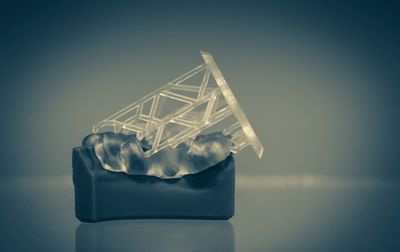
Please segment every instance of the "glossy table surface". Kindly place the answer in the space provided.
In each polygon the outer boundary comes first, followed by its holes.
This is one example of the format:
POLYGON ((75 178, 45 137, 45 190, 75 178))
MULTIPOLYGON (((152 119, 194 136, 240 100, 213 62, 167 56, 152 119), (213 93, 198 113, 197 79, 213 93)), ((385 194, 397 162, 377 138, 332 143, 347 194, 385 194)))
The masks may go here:
POLYGON ((111 221, 91 224, 81 223, 74 217, 74 202, 73 187, 70 176, 38 178, 19 178, 1 179, 0 189, 2 198, 0 251, 399 251, 400 217, 399 184, 395 181, 355 178, 338 178, 311 176, 253 176, 237 174, 236 199, 236 214, 230 221, 172 220, 129 220, 111 221))

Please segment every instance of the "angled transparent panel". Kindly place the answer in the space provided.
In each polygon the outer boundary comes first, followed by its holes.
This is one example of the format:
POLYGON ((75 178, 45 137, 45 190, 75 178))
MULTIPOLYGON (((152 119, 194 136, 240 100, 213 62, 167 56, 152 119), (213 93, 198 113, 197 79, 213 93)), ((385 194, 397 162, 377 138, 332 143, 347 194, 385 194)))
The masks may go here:
POLYGON ((230 137, 233 145, 231 151, 235 153, 250 145, 261 159, 263 152, 263 147, 246 116, 240 106, 222 74, 210 53, 201 51, 203 63, 163 86, 124 108, 93 126, 93 133, 106 131, 119 132, 127 134, 134 133, 139 140, 145 139, 149 147, 144 154, 148 157, 168 146, 175 147, 183 142, 189 143, 198 135, 202 133, 209 133, 215 131, 222 131, 226 135, 230 137))

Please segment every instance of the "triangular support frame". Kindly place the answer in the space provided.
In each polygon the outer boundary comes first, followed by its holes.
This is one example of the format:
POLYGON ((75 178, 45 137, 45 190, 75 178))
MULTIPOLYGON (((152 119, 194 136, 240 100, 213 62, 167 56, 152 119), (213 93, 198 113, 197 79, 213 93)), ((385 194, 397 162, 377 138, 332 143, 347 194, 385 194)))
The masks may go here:
POLYGON ((223 129, 224 135, 230 135, 233 143, 232 152, 237 152, 250 145, 260 159, 264 149, 247 118, 210 53, 201 51, 204 63, 196 67, 170 82, 110 116, 92 127, 94 133, 105 131, 128 133, 135 133, 140 140, 145 138, 151 148, 145 151, 145 155, 150 156, 168 146, 174 147, 183 142, 189 142, 197 135, 231 116, 235 116, 235 121, 223 129), (186 85, 186 81, 198 74, 203 74, 199 85, 186 85), (217 84, 214 88, 209 86, 211 76, 217 84), (180 105, 170 108, 167 104, 172 101, 180 105), (224 106, 217 107, 223 100, 224 106), (184 95, 186 91, 192 95, 184 95))

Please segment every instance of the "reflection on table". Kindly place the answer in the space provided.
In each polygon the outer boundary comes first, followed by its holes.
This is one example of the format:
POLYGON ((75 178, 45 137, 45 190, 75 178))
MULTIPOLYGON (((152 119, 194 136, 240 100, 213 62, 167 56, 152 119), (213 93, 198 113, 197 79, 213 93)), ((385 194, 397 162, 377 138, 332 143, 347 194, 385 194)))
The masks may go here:
POLYGON ((126 251, 234 251, 234 226, 228 221, 180 220, 120 220, 95 223, 82 223, 75 229, 75 246, 76 252, 100 251, 117 251, 121 252, 126 251))

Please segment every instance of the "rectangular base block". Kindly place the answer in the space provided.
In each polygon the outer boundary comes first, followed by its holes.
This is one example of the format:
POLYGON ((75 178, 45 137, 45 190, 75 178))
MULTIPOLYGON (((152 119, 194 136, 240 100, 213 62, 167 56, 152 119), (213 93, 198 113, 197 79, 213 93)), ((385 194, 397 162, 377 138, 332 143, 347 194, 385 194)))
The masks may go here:
POLYGON ((161 179, 156 177, 139 175, 129 175, 124 173, 110 172, 103 169, 94 152, 93 147, 75 147, 73 151, 73 180, 75 191, 75 210, 77 218, 84 222, 94 222, 106 220, 123 219, 158 218, 189 219, 228 219, 234 215, 235 167, 233 154, 214 166, 196 174, 185 175, 181 178, 171 179, 161 179))

